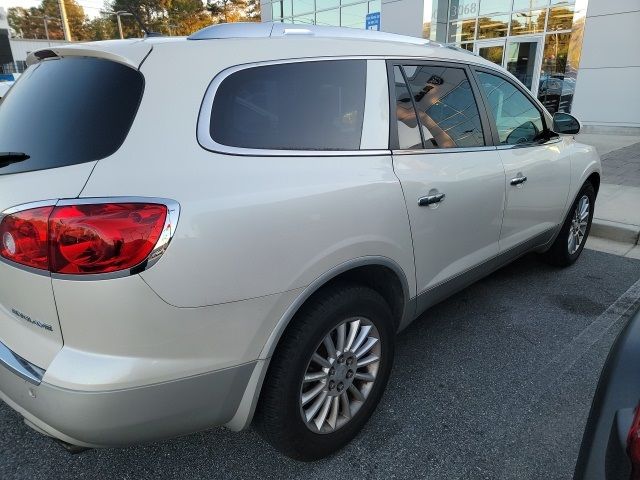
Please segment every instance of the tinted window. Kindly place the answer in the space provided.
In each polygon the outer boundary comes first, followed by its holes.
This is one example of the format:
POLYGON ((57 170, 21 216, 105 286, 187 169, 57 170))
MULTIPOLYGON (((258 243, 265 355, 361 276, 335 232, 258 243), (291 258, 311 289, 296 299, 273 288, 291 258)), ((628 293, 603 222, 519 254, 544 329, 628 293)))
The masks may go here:
POLYGON ((400 67, 394 67, 396 106, 396 114, 399 149, 422 149, 423 145, 418 126, 418 121, 415 109, 407 86, 402 75, 400 67))
POLYGON ((526 95, 508 81, 498 76, 483 72, 478 72, 479 79, 489 101, 489 106, 495 120, 501 144, 523 144, 535 142, 544 137, 544 123, 540 112, 526 95))
POLYGON ((0 168, 0 174, 4 174, 58 167, 101 159, 114 153, 124 141, 135 116, 144 87, 143 77, 138 71, 115 62, 92 58, 65 58, 44 61, 31 67, 23 74, 0 104, 0 152, 23 152, 30 156, 28 160, 0 168))
POLYGON ((403 66, 415 103, 424 136, 426 148, 446 148, 484 146, 484 141, 479 111, 470 84, 463 69, 438 66, 403 66))
POLYGON ((232 74, 223 81, 216 92, 211 117, 210 132, 214 141, 223 145, 256 149, 287 150, 358 150, 360 146, 365 97, 366 61, 328 61, 282 64, 245 69, 232 74))

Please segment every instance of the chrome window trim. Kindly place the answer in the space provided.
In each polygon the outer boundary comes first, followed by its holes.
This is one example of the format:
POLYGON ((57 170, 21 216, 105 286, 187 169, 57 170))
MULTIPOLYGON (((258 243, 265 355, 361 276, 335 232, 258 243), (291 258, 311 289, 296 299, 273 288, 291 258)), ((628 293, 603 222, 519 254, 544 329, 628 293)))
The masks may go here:
POLYGON ((117 196, 115 197, 92 197, 69 199, 50 200, 31 202, 17 205, 0 212, 0 223, 6 215, 34 208, 50 206, 84 205, 110 203, 147 203, 160 204, 167 207, 167 214, 161 235, 154 248, 144 261, 133 267, 108 273, 94 274, 66 274, 54 273, 44 270, 38 269, 17 263, 0 256, 1 262, 26 271, 55 279, 79 281, 88 281, 120 278, 138 274, 152 267, 167 249, 174 235, 178 224, 180 212, 180 204, 175 200, 157 197, 117 196))
MULTIPOLYGON (((213 139, 210 132, 211 116, 216 93, 223 81, 233 74, 244 70, 266 66, 299 63, 326 61, 358 60, 367 62, 366 67, 368 71, 368 60, 373 59, 368 56, 328 56, 324 57, 297 58, 262 61, 237 65, 223 70, 217 74, 207 88, 199 111, 197 127, 197 139, 200 146, 206 150, 214 152, 241 156, 314 157, 358 156, 377 155, 388 155, 390 151, 386 149, 356 150, 299 150, 257 149, 224 145, 217 142, 213 139)), ((365 73, 365 96, 363 108, 366 110, 368 92, 366 91, 367 81, 365 73)), ((367 123, 363 120, 363 131, 360 138, 365 137, 364 129, 367 123)))
POLYGON ((506 150, 517 149, 538 147, 550 145, 561 142, 562 138, 558 137, 556 138, 552 138, 543 142, 531 142, 527 143, 510 145, 508 144, 501 144, 496 146, 496 150, 506 150))
POLYGON ((36 386, 40 384, 44 375, 45 370, 29 362, 18 355, 1 342, 0 343, 0 364, 24 380, 36 386))
POLYGON ((458 153, 463 153, 481 151, 493 151, 497 149, 497 147, 493 145, 487 146, 467 147, 445 148, 421 149, 396 149, 392 150, 392 155, 414 155, 435 154, 458 153))

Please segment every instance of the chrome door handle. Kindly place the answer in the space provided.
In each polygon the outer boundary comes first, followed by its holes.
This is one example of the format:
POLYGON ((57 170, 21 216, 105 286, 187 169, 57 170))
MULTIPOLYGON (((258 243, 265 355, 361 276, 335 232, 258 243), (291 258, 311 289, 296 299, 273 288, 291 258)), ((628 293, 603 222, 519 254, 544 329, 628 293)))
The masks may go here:
POLYGON ((525 176, 520 176, 511 179, 510 183, 512 186, 516 186, 524 184, 527 180, 527 177, 525 176))
POLYGON ((435 204, 437 204, 443 201, 445 197, 445 193, 439 193, 437 194, 431 195, 419 198, 418 203, 419 206, 427 206, 435 204))

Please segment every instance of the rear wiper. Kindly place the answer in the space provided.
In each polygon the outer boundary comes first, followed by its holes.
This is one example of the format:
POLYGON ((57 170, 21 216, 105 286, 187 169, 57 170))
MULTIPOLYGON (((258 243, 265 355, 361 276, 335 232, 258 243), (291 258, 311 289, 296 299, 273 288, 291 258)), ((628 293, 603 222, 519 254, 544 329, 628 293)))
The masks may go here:
POLYGON ((20 162, 25 161, 31 157, 25 153, 19 152, 0 152, 0 168, 3 168, 9 165, 20 162))

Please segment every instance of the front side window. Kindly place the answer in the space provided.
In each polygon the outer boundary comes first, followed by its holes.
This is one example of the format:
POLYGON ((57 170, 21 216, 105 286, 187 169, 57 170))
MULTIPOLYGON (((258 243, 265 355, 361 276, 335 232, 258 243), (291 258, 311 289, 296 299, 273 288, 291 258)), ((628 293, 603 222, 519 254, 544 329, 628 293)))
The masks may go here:
POLYGON ((404 65, 403 68, 418 115, 426 148, 463 148, 485 146, 479 111, 471 87, 464 69, 444 66, 427 65, 404 65))
POLYGON ((507 145, 534 143, 544 138, 545 130, 542 115, 531 100, 511 83, 502 77, 484 72, 478 72, 479 81, 489 101, 489 106, 497 127, 500 144, 507 145))
POLYGON ((210 121, 210 135, 215 142, 221 145, 252 149, 285 150, 359 150, 364 116, 366 77, 366 60, 336 60, 268 65, 244 69, 233 73, 223 80, 215 94, 210 121))

